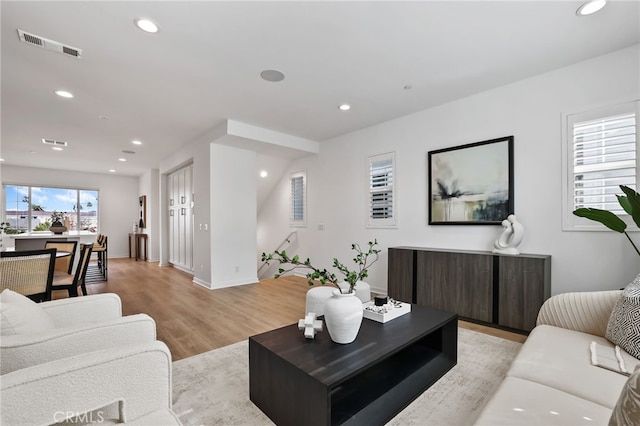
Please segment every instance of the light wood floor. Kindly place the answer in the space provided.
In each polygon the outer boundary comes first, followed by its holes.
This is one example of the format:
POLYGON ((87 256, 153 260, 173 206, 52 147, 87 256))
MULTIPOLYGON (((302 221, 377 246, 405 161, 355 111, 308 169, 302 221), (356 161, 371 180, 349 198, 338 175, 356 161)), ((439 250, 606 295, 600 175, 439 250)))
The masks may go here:
MULTIPOLYGON (((135 261, 131 259, 109 259, 109 282, 91 283, 86 286, 89 294, 112 292, 118 294, 122 299, 124 315, 143 313, 150 315, 157 323, 158 339, 166 343, 170 348, 174 361, 244 340, 253 335, 297 322, 304 312, 306 291, 310 288, 304 279, 296 277, 286 277, 264 280, 260 283, 215 290, 209 290, 192 282, 192 276, 172 267, 159 267, 157 263, 135 261)), ((461 321, 459 326, 521 342, 526 336, 461 321)), ((66 292, 54 292, 54 298, 66 297, 66 292)))

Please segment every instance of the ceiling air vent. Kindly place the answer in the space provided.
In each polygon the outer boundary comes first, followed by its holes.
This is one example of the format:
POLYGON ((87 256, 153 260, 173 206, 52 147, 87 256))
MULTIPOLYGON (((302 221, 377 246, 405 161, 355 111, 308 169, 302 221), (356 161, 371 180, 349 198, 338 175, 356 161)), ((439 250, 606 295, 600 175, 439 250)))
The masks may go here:
POLYGON ((62 141, 50 139, 47 139, 43 138, 42 141, 45 144, 49 145, 63 147, 65 147, 69 144, 65 141, 62 141))
POLYGON ((18 29, 18 32, 20 40, 26 43, 59 53, 77 58, 81 58, 82 50, 71 46, 65 45, 59 42, 25 32, 25 31, 18 29))

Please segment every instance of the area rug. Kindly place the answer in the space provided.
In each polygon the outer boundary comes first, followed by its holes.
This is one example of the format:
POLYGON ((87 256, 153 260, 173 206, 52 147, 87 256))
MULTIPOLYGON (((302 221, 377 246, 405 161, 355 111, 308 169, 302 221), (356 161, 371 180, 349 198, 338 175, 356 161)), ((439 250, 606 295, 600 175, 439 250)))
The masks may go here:
MULTIPOLYGON (((472 424, 505 375, 522 344, 464 329, 459 329, 458 364, 387 424, 392 426, 409 425, 467 425, 472 424)), ((174 410, 185 425, 228 425, 249 426, 274 425, 249 399, 248 362, 248 344, 246 340, 238 343, 178 361, 173 363, 173 382, 174 410)))

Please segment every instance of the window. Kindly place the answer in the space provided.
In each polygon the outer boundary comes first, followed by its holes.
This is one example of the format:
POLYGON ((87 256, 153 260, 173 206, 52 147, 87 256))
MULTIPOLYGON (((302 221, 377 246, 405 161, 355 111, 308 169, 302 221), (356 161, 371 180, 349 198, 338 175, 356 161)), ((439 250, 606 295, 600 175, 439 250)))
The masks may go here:
POLYGON ((306 172, 297 172, 290 175, 290 226, 299 227, 306 227, 306 172))
POLYGON ((367 171, 368 192, 367 209, 368 214, 367 223, 368 227, 396 227, 396 215, 394 203, 395 189, 395 153, 388 153, 369 157, 367 171))
POLYGON ((52 215, 54 211, 63 213, 68 221, 68 231, 82 231, 97 232, 98 226, 98 191, 13 185, 4 185, 5 201, 5 221, 10 223, 9 233, 21 233, 33 231, 47 231, 52 222, 52 215))
POLYGON ((575 217, 572 213, 577 208, 585 207, 609 210, 621 216, 627 216, 617 201, 616 195, 621 194, 620 185, 625 185, 635 189, 638 175, 637 168, 638 115, 639 102, 632 102, 585 113, 575 114, 566 116, 565 159, 566 172, 562 174, 566 180, 563 193, 564 219, 563 230, 605 229, 594 222, 575 217))

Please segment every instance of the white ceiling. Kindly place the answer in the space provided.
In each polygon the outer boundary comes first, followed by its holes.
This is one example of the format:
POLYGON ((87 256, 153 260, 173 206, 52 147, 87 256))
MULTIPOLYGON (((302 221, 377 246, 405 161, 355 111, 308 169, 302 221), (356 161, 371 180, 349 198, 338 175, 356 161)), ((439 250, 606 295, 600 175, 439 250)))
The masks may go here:
POLYGON ((612 0, 599 14, 578 18, 574 13, 582 1, 274 2, 216 2, 210 1, 142 2, 107 1, 40 2, 1 1, 1 154, 5 164, 100 172, 115 168, 118 174, 141 175, 179 148, 228 118, 319 142, 339 135, 639 43, 640 39, 640 1, 612 0), (80 60, 19 42, 17 28, 82 49, 80 60), (160 31, 153 35, 141 32, 132 23, 137 17, 148 17, 159 23, 160 31), (258 77, 263 69, 280 69, 287 77, 280 83, 268 83, 258 77), (43 137, 68 141, 70 147, 58 153, 40 142, 43 137), (62 99, 52 93, 58 88, 73 92, 75 99, 62 99), (337 105, 346 102, 353 106, 349 112, 340 112, 337 105), (143 146, 132 146, 131 139, 143 140, 143 146), (123 154, 121 150, 134 150, 137 154, 123 154), (119 156, 129 159, 125 164, 118 161, 119 156))

